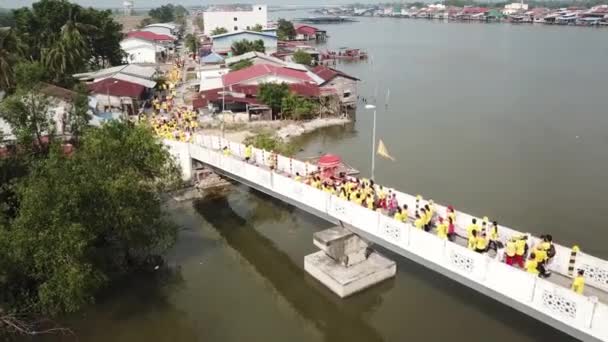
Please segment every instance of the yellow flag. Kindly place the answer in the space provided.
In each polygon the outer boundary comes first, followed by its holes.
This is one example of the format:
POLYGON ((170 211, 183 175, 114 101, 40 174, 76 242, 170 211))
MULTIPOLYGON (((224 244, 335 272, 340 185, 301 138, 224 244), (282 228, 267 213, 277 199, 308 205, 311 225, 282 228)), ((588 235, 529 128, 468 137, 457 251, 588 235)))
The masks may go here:
POLYGON ((395 158, 390 155, 385 145, 381 139, 380 138, 377 152, 377 154, 390 160, 395 161, 395 158))

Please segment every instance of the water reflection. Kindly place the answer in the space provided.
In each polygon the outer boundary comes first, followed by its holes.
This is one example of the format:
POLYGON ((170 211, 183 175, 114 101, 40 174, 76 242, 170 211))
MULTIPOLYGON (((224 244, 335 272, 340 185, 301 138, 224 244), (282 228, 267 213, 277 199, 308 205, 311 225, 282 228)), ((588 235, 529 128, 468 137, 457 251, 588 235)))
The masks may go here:
MULTIPOLYGON (((226 196, 217 195, 211 198, 207 198, 195 202, 195 208, 217 231, 225 240, 228 245, 233 248, 256 269, 259 274, 269 281, 280 295, 291 304, 300 315, 315 325, 324 335, 324 341, 384 341, 379 332, 366 321, 362 314, 369 312, 382 303, 381 295, 392 287, 391 281, 373 289, 374 295, 357 296, 347 300, 339 300, 319 284, 307 276, 301 266, 297 264, 271 241, 256 230, 251 219, 242 217, 231 206, 226 196)), ((263 220, 276 219, 273 215, 256 215, 255 223, 257 227, 263 220)), ((266 201, 260 200, 251 204, 258 207, 263 206, 266 201)))

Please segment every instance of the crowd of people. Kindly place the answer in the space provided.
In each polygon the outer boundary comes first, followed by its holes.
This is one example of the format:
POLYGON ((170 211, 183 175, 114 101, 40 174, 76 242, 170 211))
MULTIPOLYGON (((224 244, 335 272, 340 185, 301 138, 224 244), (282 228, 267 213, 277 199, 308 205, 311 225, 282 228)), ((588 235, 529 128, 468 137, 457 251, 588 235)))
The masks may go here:
MULTIPOLYGON (((396 192, 376 184, 372 180, 347 177, 343 174, 329 179, 323 179, 318 173, 306 176, 303 182, 315 188, 332 194, 366 208, 377 211, 392 217, 399 222, 412 222, 414 227, 429 232, 434 230, 438 237, 446 240, 455 241, 457 237, 455 226, 456 218, 456 212, 452 206, 448 206, 443 217, 437 211, 433 200, 424 201, 420 195, 416 196, 415 208, 408 208, 407 204, 398 203, 396 192)), ((521 268, 525 271, 543 278, 550 277, 548 266, 556 255, 556 249, 551 235, 541 235, 539 242, 534 245, 527 234, 510 237, 504 241, 499 234, 499 226, 497 221, 491 221, 485 216, 479 225, 476 218, 472 219, 471 223, 466 229, 467 248, 479 253, 486 253, 493 251, 495 257, 508 265, 521 268)), ((584 271, 580 269, 573 281, 571 289, 579 294, 583 294, 584 284, 584 271)), ((297 172, 295 178, 298 182, 302 178, 297 172)))
POLYGON ((156 90, 151 103, 151 110, 148 114, 147 119, 149 123, 157 135, 165 139, 174 140, 185 142, 190 141, 194 133, 198 127, 198 116, 196 112, 183 105, 179 106, 176 102, 177 92, 177 86, 182 74, 180 70, 182 66, 181 61, 177 61, 174 68, 166 73, 167 82, 160 84, 156 90))
MULTIPOLYGON (((320 172, 316 172, 302 176, 298 171, 294 176, 294 180, 304 183, 316 189, 329 193, 342 199, 389 216, 400 222, 410 222, 418 229, 430 232, 434 230, 439 238, 454 241, 458 238, 455 227, 456 217, 456 212, 453 206, 447 206, 444 217, 439 214, 433 200, 424 201, 421 195, 416 196, 415 208, 409 208, 407 204, 399 204, 396 192, 381 185, 376 184, 370 179, 350 177, 340 172, 338 176, 323 177, 320 172)), ((548 266, 556 255, 556 249, 551 235, 541 235, 539 243, 533 244, 528 234, 517 235, 502 240, 499 231, 498 221, 490 221, 488 217, 483 217, 480 225, 475 217, 466 228, 466 240, 468 248, 478 253, 486 253, 493 251, 494 257, 510 266, 518 267, 532 274, 545 278, 551 276, 548 266)), ((579 270, 573 280, 571 288, 574 292, 582 294, 585 286, 584 271, 579 270)), ((277 153, 270 152, 265 163, 271 170, 275 170, 277 163, 277 153)), ((244 152, 245 161, 253 162, 253 145, 247 145, 244 152)), ((230 148, 226 146, 222 148, 224 155, 231 155, 230 148)))

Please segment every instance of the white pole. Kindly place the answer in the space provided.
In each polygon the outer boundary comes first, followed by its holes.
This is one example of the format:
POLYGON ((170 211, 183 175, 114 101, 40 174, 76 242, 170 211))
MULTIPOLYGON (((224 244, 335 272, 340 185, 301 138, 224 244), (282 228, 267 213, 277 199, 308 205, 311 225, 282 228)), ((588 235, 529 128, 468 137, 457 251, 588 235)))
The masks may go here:
POLYGON ((372 152, 371 173, 371 178, 373 181, 375 177, 374 172, 375 174, 375 164, 376 144, 376 109, 374 109, 373 120, 373 124, 372 141, 373 139, 372 146, 372 152))

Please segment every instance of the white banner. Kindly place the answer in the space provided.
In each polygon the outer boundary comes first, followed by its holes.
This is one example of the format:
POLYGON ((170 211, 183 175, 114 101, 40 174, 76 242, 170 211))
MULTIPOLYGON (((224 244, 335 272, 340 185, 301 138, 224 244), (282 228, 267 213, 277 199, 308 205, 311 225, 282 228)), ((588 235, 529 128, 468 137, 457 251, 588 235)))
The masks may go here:
POLYGON ((285 157, 281 155, 277 155, 277 169, 287 174, 291 174, 291 165, 290 158, 285 157))

